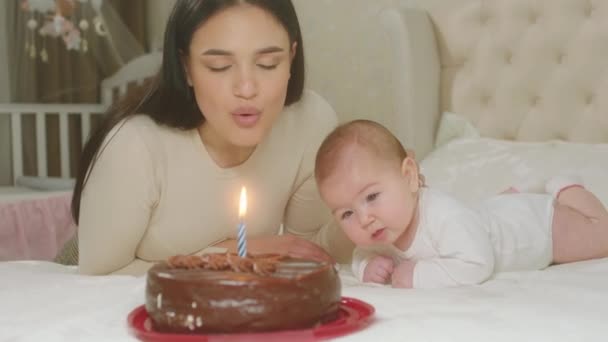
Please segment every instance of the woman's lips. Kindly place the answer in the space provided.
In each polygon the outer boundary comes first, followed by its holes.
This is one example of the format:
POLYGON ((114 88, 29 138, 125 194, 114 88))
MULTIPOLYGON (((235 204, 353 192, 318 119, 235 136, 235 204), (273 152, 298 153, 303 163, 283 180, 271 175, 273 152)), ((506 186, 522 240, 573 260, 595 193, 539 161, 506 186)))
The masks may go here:
POLYGON ((239 108, 231 113, 233 119, 237 125, 242 128, 249 128, 255 126, 261 117, 261 111, 255 108, 251 107, 243 107, 239 108))
POLYGON ((375 240, 380 240, 384 238, 385 234, 386 228, 382 228, 377 230, 372 233, 372 239, 375 240))

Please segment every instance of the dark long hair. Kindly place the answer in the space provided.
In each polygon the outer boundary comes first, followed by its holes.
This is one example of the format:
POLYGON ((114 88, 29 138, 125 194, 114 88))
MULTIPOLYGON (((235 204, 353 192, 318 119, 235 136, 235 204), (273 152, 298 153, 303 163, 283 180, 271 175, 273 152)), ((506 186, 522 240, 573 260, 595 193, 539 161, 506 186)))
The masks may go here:
POLYGON ((161 68, 153 80, 143 91, 127 97, 113 104, 105 113, 103 121, 87 141, 82 153, 71 205, 73 219, 78 225, 82 192, 86 184, 89 172, 93 168, 98 155, 103 151, 102 145, 111 130, 123 120, 138 113, 149 116, 159 124, 182 129, 192 129, 201 125, 205 119, 198 106, 187 82, 184 67, 181 61, 180 53, 188 53, 193 33, 212 16, 222 10, 235 5, 246 3, 262 8, 274 16, 287 31, 291 44, 297 43, 296 52, 292 62, 288 84, 285 105, 289 105, 301 99, 304 85, 304 62, 303 43, 298 18, 291 0, 177 0, 167 23, 165 33, 161 68))

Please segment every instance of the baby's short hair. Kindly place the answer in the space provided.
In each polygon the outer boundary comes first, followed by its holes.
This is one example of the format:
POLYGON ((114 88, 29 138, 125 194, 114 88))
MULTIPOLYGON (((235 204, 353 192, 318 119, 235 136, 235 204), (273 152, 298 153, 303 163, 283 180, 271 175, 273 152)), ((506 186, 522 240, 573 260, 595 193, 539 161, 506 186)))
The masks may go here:
POLYGON ((341 154, 346 148, 354 145, 367 151, 380 158, 390 161, 395 161, 399 165, 407 156, 406 150, 397 138, 384 126, 374 121, 361 119, 348 122, 338 126, 325 138, 318 150, 315 162, 315 177, 318 183, 325 180, 333 171, 342 159, 341 154))

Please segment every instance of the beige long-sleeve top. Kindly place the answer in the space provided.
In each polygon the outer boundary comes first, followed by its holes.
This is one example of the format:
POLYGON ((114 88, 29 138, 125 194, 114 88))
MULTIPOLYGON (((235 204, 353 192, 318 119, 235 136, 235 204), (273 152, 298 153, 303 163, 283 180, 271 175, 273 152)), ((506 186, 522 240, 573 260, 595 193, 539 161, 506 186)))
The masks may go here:
POLYGON ((245 221, 248 237, 277 234, 282 223, 285 232, 312 240, 324 247, 339 260, 350 257, 352 246, 333 222, 331 215, 319 198, 313 174, 315 153, 323 138, 337 123, 335 112, 321 97, 310 91, 306 91, 301 101, 285 108, 266 139, 258 145, 248 160, 234 168, 219 168, 208 154, 196 130, 181 130, 159 125, 146 116, 139 115, 126 120, 109 134, 101 154, 91 171, 82 195, 79 228, 80 272, 86 274, 128 273, 141 274, 151 266, 151 262, 163 260, 173 255, 196 253, 224 239, 235 238, 237 233, 239 196, 241 187, 246 186, 248 195, 248 207, 245 221))

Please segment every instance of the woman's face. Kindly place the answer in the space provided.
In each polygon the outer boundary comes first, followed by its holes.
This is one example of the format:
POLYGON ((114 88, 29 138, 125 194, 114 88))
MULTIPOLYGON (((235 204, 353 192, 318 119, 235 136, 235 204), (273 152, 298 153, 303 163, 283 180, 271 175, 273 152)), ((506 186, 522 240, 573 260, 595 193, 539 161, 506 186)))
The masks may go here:
POLYGON ((259 144, 268 133, 284 106, 290 73, 290 67, 296 46, 291 44, 287 32, 277 19, 261 8, 247 4, 241 4, 221 11, 211 17, 195 31, 184 63, 189 83, 193 88, 196 101, 206 120, 202 127, 206 140, 219 144, 224 144, 242 147, 251 147, 259 144))

